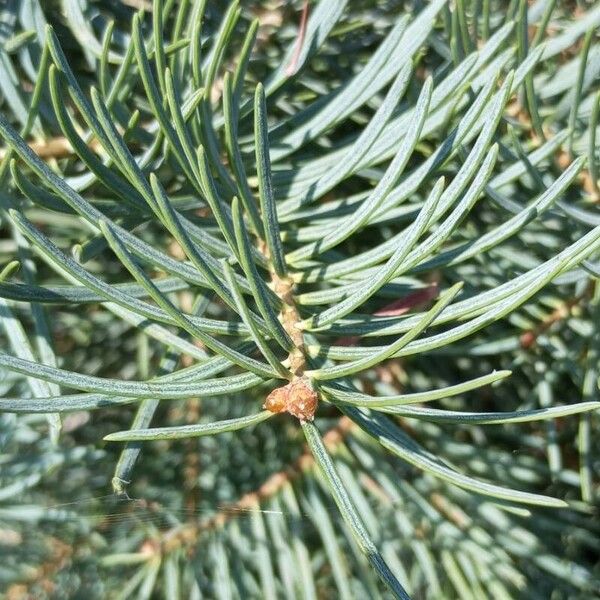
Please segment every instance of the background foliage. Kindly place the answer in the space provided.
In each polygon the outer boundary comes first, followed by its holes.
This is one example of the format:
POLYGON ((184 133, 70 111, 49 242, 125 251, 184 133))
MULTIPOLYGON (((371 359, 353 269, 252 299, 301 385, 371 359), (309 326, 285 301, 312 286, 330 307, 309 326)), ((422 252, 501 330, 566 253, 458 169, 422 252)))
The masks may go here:
POLYGON ((387 598, 588 598, 600 593, 598 497, 598 343, 600 217, 598 213, 600 6, 591 1, 403 1, 235 2, 180 0, 7 0, 0 4, 0 345, 0 592, 7 598, 387 598), (292 370, 316 389, 320 398, 314 422, 261 410, 267 395, 292 377, 292 370))

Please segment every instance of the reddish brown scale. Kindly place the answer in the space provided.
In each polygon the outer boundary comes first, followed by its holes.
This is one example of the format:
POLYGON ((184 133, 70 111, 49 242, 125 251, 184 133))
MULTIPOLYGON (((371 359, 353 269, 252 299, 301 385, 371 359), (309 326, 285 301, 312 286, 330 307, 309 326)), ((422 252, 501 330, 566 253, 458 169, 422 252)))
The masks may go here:
POLYGON ((274 389, 267 397, 263 405, 263 408, 273 413, 278 413, 286 411, 289 394, 288 385, 274 389))

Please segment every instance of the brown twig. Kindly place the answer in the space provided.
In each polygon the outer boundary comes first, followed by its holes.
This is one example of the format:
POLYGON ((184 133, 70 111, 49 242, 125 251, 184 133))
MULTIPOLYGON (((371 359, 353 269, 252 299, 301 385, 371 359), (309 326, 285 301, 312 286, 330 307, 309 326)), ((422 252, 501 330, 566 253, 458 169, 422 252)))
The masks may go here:
POLYGON ((539 337, 553 325, 556 323, 569 317, 572 309, 580 303, 588 294, 585 292, 579 296, 567 300, 562 303, 551 313, 536 326, 523 333, 520 337, 520 344, 522 348, 529 349, 533 347, 539 337))
POLYGON ((276 294, 281 299, 283 304, 280 317, 283 326, 294 344, 294 350, 289 354, 290 369, 294 376, 302 377, 306 367, 306 361, 303 332, 296 326, 301 320, 294 296, 294 284, 292 280, 288 278, 280 278, 275 272, 271 272, 271 279, 272 283, 271 286, 276 294))
MULTIPOLYGON (((282 307, 279 318, 293 345, 288 357, 289 367, 292 377, 289 383, 273 390, 267 397, 262 407, 274 413, 287 412, 302 421, 312 421, 318 405, 318 396, 309 379, 303 375, 307 365, 306 352, 303 333, 297 326, 301 319, 294 296, 294 283, 291 277, 280 277, 272 268, 271 273, 271 287, 282 302, 282 307)), ((269 257, 268 249, 265 243, 261 243, 261 250, 265 256, 269 257)))

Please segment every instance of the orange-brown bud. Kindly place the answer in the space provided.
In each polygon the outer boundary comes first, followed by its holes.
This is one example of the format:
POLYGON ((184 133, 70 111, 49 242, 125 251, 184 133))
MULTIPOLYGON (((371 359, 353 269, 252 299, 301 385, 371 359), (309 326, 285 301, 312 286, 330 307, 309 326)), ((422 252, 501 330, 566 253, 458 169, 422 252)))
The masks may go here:
POLYGON ((301 420, 312 421, 318 404, 318 397, 316 393, 309 384, 306 378, 296 378, 286 385, 272 391, 267 397, 263 406, 267 410, 274 413, 287 412, 301 420))

